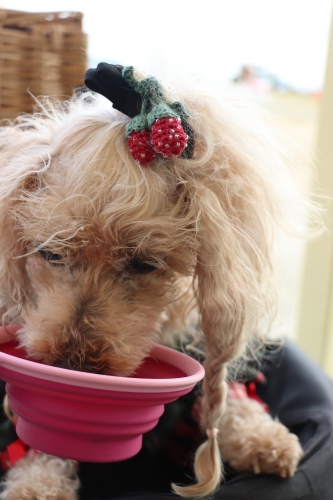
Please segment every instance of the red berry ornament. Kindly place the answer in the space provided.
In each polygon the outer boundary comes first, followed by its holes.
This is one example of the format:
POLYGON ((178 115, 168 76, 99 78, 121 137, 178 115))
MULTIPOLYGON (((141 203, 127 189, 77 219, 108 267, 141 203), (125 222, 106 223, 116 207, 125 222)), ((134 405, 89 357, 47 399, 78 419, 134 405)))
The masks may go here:
POLYGON ((146 166, 148 166, 154 158, 155 158, 156 154, 151 144, 150 139, 150 130, 133 131, 128 138, 129 147, 133 157, 137 161, 146 166))
POLYGON ((151 142, 155 151, 166 157, 176 157, 181 155, 187 144, 187 136, 180 122, 175 118, 165 117, 156 120, 151 127, 151 142))

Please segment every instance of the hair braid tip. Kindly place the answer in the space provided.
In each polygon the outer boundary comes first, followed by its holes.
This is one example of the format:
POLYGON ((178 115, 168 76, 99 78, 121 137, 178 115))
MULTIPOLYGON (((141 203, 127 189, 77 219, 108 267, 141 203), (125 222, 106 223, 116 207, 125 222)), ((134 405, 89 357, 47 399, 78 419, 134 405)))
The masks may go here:
POLYGON ((213 494, 218 489, 223 478, 223 468, 217 439, 217 432, 213 429, 208 429, 214 431, 212 437, 205 441, 198 449, 196 453, 194 468, 198 483, 188 486, 172 485, 173 491, 180 496, 186 498, 202 498, 213 494))

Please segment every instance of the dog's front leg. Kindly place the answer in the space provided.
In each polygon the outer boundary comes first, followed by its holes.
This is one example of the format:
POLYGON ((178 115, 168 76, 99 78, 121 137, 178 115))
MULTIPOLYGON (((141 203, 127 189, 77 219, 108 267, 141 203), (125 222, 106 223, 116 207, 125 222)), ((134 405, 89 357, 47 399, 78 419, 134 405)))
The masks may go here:
POLYGON ((0 496, 0 500, 77 500, 77 492, 80 485, 78 477, 76 473, 77 465, 75 461, 59 458, 30 450, 26 456, 18 461, 7 473, 2 485, 2 489, 0 496))

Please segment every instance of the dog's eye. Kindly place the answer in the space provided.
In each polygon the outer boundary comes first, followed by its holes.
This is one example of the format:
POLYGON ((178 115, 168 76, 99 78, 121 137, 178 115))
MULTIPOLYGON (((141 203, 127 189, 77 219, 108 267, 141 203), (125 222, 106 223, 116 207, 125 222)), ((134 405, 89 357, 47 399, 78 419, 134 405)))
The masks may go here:
POLYGON ((56 254, 44 249, 40 249, 38 252, 40 255, 45 261, 53 263, 54 262, 58 262, 62 260, 63 258, 60 254, 56 254))
POLYGON ((147 274, 156 270, 158 265, 157 264, 155 265, 152 263, 141 260, 135 259, 134 259, 130 262, 130 266, 134 273, 139 274, 147 274))

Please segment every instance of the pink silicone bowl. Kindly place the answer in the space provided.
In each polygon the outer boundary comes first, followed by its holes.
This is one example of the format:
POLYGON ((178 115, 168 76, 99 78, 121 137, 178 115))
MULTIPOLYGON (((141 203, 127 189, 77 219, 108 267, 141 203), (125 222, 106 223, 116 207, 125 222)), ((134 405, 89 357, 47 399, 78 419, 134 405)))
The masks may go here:
POLYGON ((0 377, 7 382, 6 387, 10 407, 18 414, 17 431, 20 438, 33 448, 58 456, 83 461, 107 462, 124 460, 133 456, 142 448, 142 434, 154 428, 164 410, 164 404, 174 401, 191 390, 197 382, 204 377, 204 369, 200 364, 186 355, 161 345, 154 345, 150 357, 146 358, 133 377, 119 377, 85 373, 44 365, 26 358, 25 351, 17 347, 14 336, 20 326, 8 326, 9 333, 0 326, 0 377))

